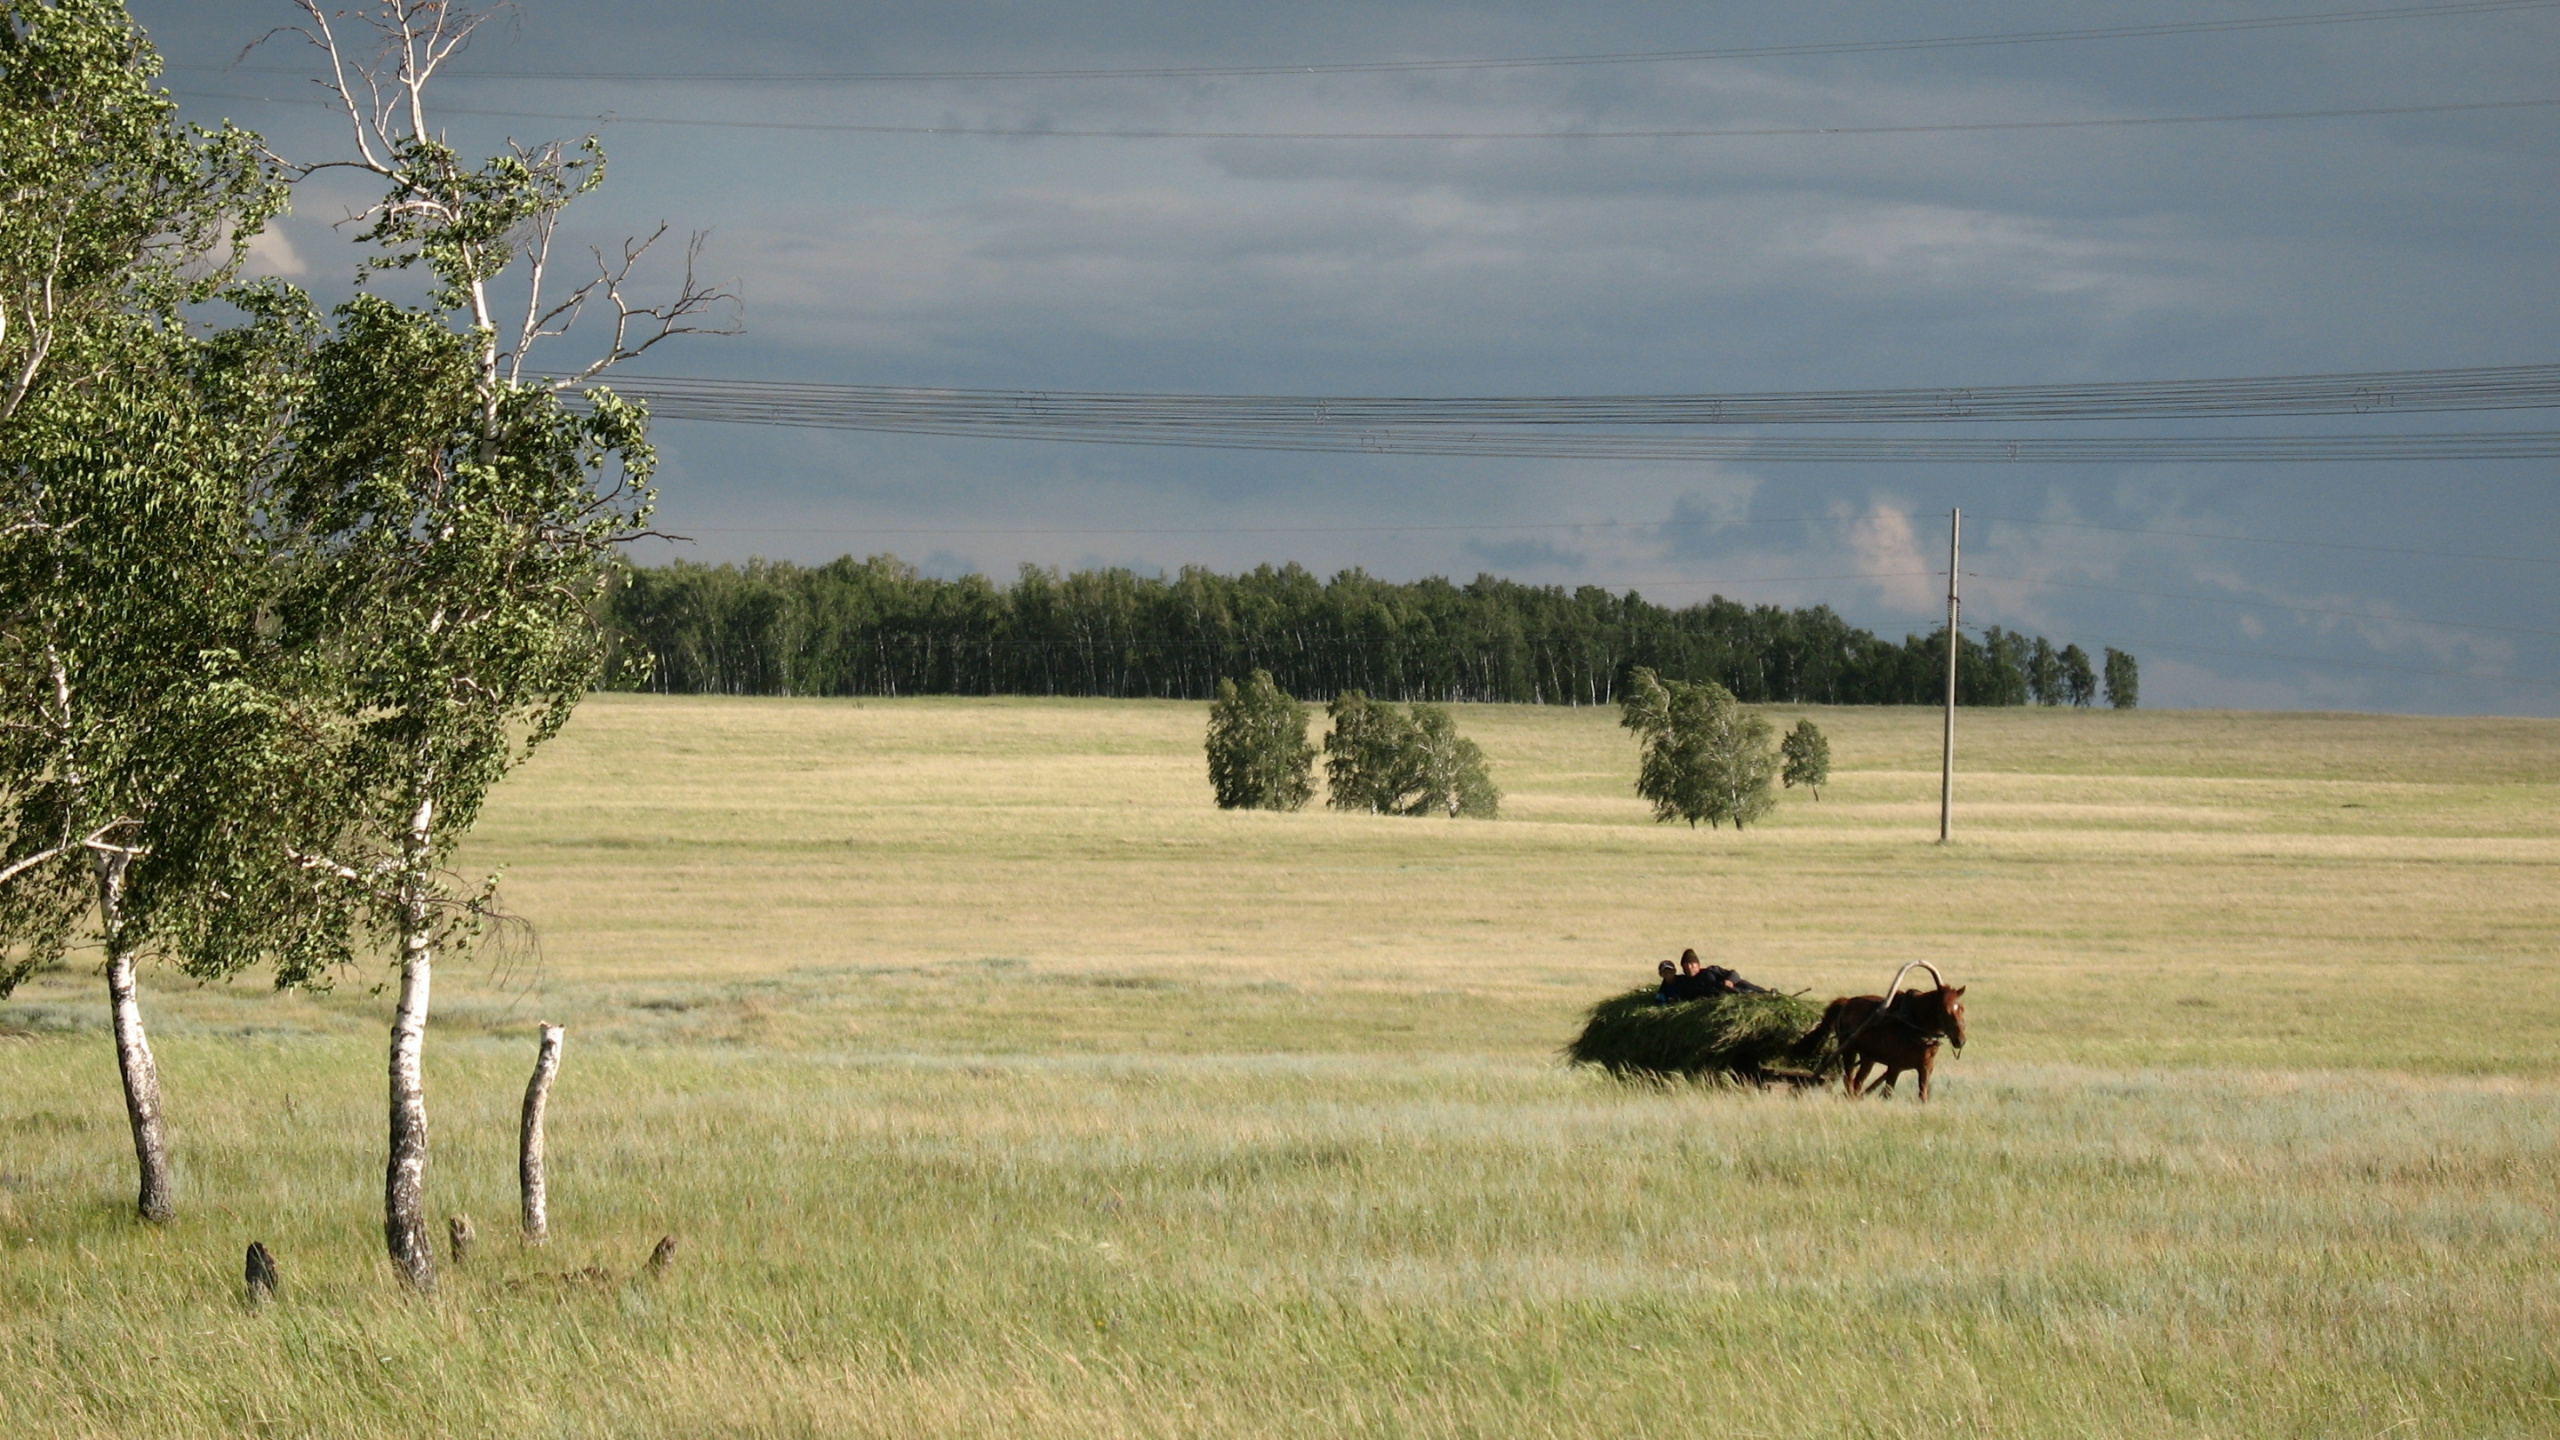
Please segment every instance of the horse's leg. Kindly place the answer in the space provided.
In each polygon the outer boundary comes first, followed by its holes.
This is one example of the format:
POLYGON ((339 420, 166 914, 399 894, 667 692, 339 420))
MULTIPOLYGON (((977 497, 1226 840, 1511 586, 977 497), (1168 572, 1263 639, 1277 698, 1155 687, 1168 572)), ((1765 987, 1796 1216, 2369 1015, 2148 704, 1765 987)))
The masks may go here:
POLYGON ((1933 1044, 1922 1051, 1916 1071, 1918 1077, 1917 1086, 1917 1099, 1924 1102, 1929 1098, 1936 1048, 1933 1044))
POLYGON ((1843 1056, 1843 1069, 1846 1092, 1850 1098, 1857 1098, 1863 1091, 1865 1078, 1873 1066, 1873 1061, 1861 1054, 1843 1056))
POLYGON ((1888 1060, 1883 1062, 1884 1070, 1882 1080, 1876 1088, 1882 1095, 1890 1097, 1894 1092, 1897 1080, 1903 1068, 1888 1060))

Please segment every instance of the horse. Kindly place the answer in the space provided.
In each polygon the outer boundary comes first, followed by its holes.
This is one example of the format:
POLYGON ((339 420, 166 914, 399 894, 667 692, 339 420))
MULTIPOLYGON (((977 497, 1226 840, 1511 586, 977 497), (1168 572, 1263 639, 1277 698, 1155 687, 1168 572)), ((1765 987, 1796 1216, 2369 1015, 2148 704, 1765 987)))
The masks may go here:
POLYGON ((1962 987, 1948 987, 1941 981, 1935 990, 1899 990, 1889 1003, 1880 995, 1837 998, 1828 1005, 1818 1025, 1794 1049, 1798 1056, 1816 1054, 1825 1038, 1837 1038, 1846 1092, 1853 1098, 1865 1092, 1870 1071, 1883 1066, 1882 1090, 1890 1094, 1904 1069, 1918 1072, 1918 1098, 1927 1100, 1939 1042, 1950 1040, 1959 1053, 1965 1045, 1962 987))

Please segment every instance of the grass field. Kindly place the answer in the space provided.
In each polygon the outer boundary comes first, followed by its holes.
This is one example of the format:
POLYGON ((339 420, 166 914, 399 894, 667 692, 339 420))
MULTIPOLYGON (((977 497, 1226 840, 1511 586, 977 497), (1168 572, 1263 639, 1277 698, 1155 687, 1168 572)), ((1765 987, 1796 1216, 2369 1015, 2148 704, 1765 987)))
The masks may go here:
POLYGON ((601 697, 494 802, 473 851, 542 932, 539 952, 446 967, 429 1054, 434 1204, 478 1217, 483 1245, 431 1303, 403 1298, 380 1255, 381 1043, 389 1003, 363 974, 324 997, 168 984, 149 990, 179 1164, 181 1220, 159 1231, 129 1219, 130 1162, 96 977, 76 966, 0 1005, 0 1433, 54 1435, 1655 1435, 2548 1436, 2560 1419, 2560 722, 2158 712, 1965 714, 1956 845, 1935 847, 1936 716, 1822 710, 1839 773, 1745 835, 1655 826, 1628 790, 1633 747, 1604 712, 1461 706, 1508 794, 1496 823, 1215 811, 1193 704, 1006 701, 790 702, 601 697), (1870 991, 1914 957, 1967 984, 1973 1042, 1929 1106, 1625 1085, 1556 1063, 1582 1009, 1686 945, 1784 989, 1870 991), (539 1019, 570 1026, 552 1109, 553 1245, 511 1242, 513 1120, 539 1019), (280 1256, 284 1299, 255 1313, 238 1303, 240 1249, 256 1237, 280 1256), (664 1279, 632 1273, 661 1233, 684 1239, 664 1279))

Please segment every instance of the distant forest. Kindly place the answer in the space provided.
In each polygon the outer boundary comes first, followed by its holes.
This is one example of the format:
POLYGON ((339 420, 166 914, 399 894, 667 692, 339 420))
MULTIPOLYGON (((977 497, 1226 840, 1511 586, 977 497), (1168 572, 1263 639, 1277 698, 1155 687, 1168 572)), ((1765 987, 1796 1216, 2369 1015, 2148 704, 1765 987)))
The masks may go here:
MULTIPOLYGON (((1027 566, 1005 587, 979 575, 939 581, 890 555, 811 566, 757 561, 744 566, 680 563, 631 570, 605 601, 617 651, 609 685, 660 692, 759 695, 1024 695, 1209 699, 1220 681, 1267 669, 1290 695, 1319 702, 1348 689, 1391 700, 1612 704, 1628 671, 1647 666, 1665 679, 1718 681, 1746 703, 1933 704, 1943 701, 1945 630, 1889 642, 1820 606, 1793 610, 1715 598, 1679 609, 1593 587, 1530 586, 1484 575, 1463 586, 1439 577, 1397 584, 1352 569, 1323 580, 1296 564, 1230 576, 1190 567, 1167 579, 1111 568, 1062 573, 1027 566)), ((2094 667, 2081 649, 1995 628, 1961 638, 1960 702, 1968 705, 2093 704, 2099 697, 2094 667)))

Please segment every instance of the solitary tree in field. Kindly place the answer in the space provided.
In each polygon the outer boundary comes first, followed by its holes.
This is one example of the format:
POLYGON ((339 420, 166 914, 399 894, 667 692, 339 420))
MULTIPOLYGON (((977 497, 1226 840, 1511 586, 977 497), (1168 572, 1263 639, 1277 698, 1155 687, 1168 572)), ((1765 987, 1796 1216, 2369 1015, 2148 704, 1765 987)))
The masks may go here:
POLYGON ((2076 643, 2066 646, 2060 653, 2058 659, 2061 671, 2063 695, 2069 704, 2078 707, 2089 707, 2097 696, 2097 677, 2087 654, 2076 643))
POLYGON ((446 866, 494 782, 562 727, 607 655, 594 609, 623 544, 645 533, 652 459, 642 412, 587 382, 674 335, 733 326, 707 322, 730 298, 695 281, 690 258, 676 298, 656 307, 631 304, 624 288, 651 241, 630 242, 567 295, 549 293, 554 241, 567 206, 603 179, 599 144, 520 146, 472 168, 427 120, 427 84, 485 17, 443 0, 386 0, 360 13, 372 53, 354 54, 318 0, 298 0, 351 129, 353 154, 301 170, 356 169, 385 183, 385 197, 361 217, 372 270, 426 269, 433 289, 420 310, 365 296, 339 311, 336 335, 322 346, 280 487, 279 514, 300 545, 292 587, 277 606, 286 641, 304 661, 305 696, 340 722, 311 768, 315 787, 354 802, 306 807, 327 823, 298 846, 314 904, 397 948, 401 980, 389 1055, 390 1131, 385 1186, 385 1241, 406 1280, 425 1290, 436 1278, 424 1196, 428 1138, 421 1065, 435 954, 489 914, 488 888, 455 885, 446 866), (527 370, 529 352, 590 308, 610 308, 609 332, 594 359, 565 379, 527 370), (523 299, 501 305, 502 279, 523 299))
POLYGON ((1303 807, 1313 795, 1312 768, 1315 752, 1305 735, 1309 715, 1303 705, 1279 690, 1267 671, 1255 670, 1241 688, 1231 679, 1221 679, 1211 710, 1206 745, 1210 777, 1219 807, 1292 811, 1303 807))
POLYGON ((1776 802, 1772 787, 1778 768, 1767 720, 1744 713, 1729 691, 1714 682, 1664 682, 1650 668, 1633 669, 1621 701, 1622 725, 1636 733, 1643 748, 1636 791, 1653 804, 1658 821, 1684 820, 1693 826, 1703 819, 1715 827, 1730 819, 1738 829, 1763 817, 1776 802))
POLYGON ((2104 652, 2104 678, 2106 697, 2110 706, 2119 709, 2134 709, 2138 703, 2138 667, 2134 655, 2109 647, 2104 652))
POLYGON ((1818 802, 1820 787, 1828 782, 1831 757, 1827 738, 1810 719, 1802 719, 1784 737, 1780 746, 1783 762, 1782 781, 1786 787, 1806 786, 1818 802))
MULTIPOLYGON (((159 1076, 140 1009, 137 964, 207 902, 222 845, 200 822, 226 810, 254 814, 260 708, 248 697, 261 643, 255 621, 264 572, 256 520, 269 445, 291 393, 296 339, 283 307, 247 300, 264 318, 229 334, 201 336, 184 321, 186 307, 221 292, 285 191, 249 134, 186 130, 152 82, 160 63, 117 0, 0 0, 0 958, 0 995, 80 943, 103 950, 118 1065, 139 1172, 138 1211, 155 1222, 174 1214, 159 1076)), ((254 950, 263 937, 245 909, 231 923, 254 950)))

